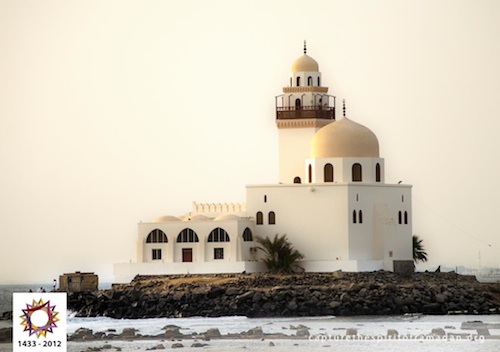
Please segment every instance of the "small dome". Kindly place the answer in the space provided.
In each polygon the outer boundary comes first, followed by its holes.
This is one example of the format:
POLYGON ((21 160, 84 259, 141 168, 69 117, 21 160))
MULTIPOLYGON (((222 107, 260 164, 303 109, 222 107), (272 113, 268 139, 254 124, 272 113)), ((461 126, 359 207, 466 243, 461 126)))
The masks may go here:
POLYGON ((207 221, 211 220, 210 218, 204 215, 200 214, 195 214, 186 219, 186 220, 193 221, 207 221))
POLYGON ((291 71, 294 72, 318 72, 319 70, 319 66, 317 62, 312 58, 306 54, 304 54, 296 60, 294 62, 292 65, 291 71))
POLYGON ((324 158, 347 157, 379 157, 379 145, 378 140, 374 133, 366 127, 345 117, 340 120, 331 123, 323 127, 314 134, 311 143, 311 158, 324 158))
POLYGON ((181 221, 180 219, 174 216, 170 215, 163 215, 165 216, 160 216, 154 219, 153 222, 157 223, 173 221, 181 221))
POLYGON ((215 218, 214 221, 219 221, 236 220, 240 220, 240 217, 234 214, 222 214, 224 215, 220 215, 215 218))

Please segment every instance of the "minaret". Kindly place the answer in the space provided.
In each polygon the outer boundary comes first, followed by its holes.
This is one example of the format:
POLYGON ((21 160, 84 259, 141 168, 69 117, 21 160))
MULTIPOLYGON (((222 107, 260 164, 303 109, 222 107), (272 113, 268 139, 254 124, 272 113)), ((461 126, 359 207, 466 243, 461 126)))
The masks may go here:
POLYGON ((305 174, 304 161, 310 157, 310 142, 312 137, 319 129, 335 120, 335 97, 328 94, 328 87, 321 86, 321 75, 318 64, 314 59, 307 55, 306 43, 304 40, 304 54, 292 63, 289 86, 283 88, 283 94, 276 97, 276 121, 279 132, 279 182, 285 184, 305 182, 305 174))

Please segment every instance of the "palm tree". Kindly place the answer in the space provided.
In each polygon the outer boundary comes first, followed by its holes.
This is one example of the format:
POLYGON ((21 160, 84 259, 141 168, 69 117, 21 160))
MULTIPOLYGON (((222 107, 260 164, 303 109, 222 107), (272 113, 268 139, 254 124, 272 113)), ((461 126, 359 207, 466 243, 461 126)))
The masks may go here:
POLYGON ((263 261, 269 270, 274 273, 291 273, 296 265, 296 262, 304 257, 299 251, 295 249, 287 239, 285 234, 280 237, 277 233, 272 240, 269 237, 263 238, 257 235, 256 240, 260 245, 258 248, 265 253, 265 257, 263 261))
POLYGON ((423 240, 418 237, 420 236, 416 235, 413 235, 413 259, 416 264, 419 261, 425 262, 428 260, 427 255, 427 254, 423 245, 423 240))

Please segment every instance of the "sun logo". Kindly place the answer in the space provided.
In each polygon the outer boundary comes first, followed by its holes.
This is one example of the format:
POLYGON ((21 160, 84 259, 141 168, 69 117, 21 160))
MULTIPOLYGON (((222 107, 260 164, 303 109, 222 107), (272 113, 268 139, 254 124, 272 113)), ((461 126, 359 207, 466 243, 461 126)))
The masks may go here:
POLYGON ((59 313, 54 310, 56 305, 50 306, 50 300, 44 303, 42 298, 37 302, 34 298, 31 304, 26 304, 26 309, 22 309, 23 315, 21 315, 22 321, 20 325, 25 327, 23 331, 28 331, 30 336, 36 334, 37 339, 41 336, 46 337, 47 332, 53 333, 53 328, 57 327, 56 323, 60 320, 56 317, 59 313))

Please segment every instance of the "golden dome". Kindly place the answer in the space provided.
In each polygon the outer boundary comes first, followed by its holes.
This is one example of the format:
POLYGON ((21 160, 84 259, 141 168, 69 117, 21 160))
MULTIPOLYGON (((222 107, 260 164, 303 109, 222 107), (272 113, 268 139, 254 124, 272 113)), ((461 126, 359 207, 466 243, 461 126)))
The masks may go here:
POLYGON ((306 54, 304 53, 303 55, 293 62, 291 70, 293 72, 319 72, 319 66, 317 62, 312 58, 306 54))
POLYGON ((345 117, 340 120, 331 123, 323 127, 314 134, 311 143, 311 158, 326 158, 349 157, 379 157, 379 145, 378 140, 374 133, 366 127, 345 117))

